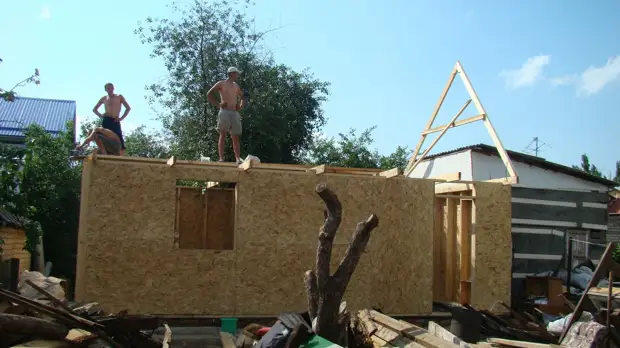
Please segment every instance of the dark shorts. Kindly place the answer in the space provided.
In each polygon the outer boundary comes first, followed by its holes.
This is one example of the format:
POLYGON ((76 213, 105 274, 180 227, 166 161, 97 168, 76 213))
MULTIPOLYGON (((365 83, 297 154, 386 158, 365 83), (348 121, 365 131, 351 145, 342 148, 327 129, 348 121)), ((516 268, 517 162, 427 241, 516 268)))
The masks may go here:
POLYGON ((125 149, 124 139, 123 136, 120 122, 116 122, 114 118, 107 116, 106 117, 105 113, 102 122, 102 127, 108 129, 113 132, 120 138, 121 144, 121 149, 125 149))
POLYGON ((121 149, 121 143, 115 139, 111 139, 110 137, 107 137, 100 133, 96 133, 97 139, 100 140, 104 147, 107 154, 112 155, 120 155, 121 149))

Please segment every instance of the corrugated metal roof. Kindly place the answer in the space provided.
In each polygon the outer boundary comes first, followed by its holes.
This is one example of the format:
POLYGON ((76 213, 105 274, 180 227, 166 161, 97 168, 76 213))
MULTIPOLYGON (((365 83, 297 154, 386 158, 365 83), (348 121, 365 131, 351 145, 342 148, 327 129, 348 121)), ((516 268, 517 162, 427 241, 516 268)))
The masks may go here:
MULTIPOLYGON (((589 181, 605 185, 611 188, 620 185, 619 183, 587 173, 583 171, 559 164, 553 162, 547 161, 543 158, 509 150, 506 151, 511 160, 523 163, 545 169, 558 172, 589 181)), ((460 152, 469 150, 490 155, 500 156, 496 148, 496 147, 481 143, 462 147, 426 156, 424 161, 460 152)))
POLYGON ((23 225, 21 219, 13 214, 6 211, 7 210, 0 209, 0 226, 6 226, 15 228, 19 228, 23 227, 23 225))
POLYGON ((24 131, 30 124, 36 124, 42 127, 47 131, 53 134, 66 130, 66 123, 71 120, 75 121, 76 113, 76 101, 21 97, 17 97, 13 102, 8 102, 0 98, 0 136, 19 137, 24 137, 24 131))

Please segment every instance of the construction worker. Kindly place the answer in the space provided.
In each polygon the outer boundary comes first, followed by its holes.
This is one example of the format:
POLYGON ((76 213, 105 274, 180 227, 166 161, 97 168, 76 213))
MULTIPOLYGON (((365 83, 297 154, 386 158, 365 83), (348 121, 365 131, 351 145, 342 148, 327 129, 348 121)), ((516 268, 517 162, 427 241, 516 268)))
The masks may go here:
POLYGON ((101 127, 96 127, 91 133, 84 141, 82 144, 77 146, 75 150, 75 155, 82 154, 84 147, 93 141, 95 141, 98 149, 97 153, 101 154, 114 155, 121 156, 122 146, 121 140, 116 133, 108 129, 101 127))
POLYGON ((242 125, 239 110, 244 106, 244 95, 238 84, 235 82, 239 76, 240 72, 236 67, 231 67, 227 70, 228 78, 217 82, 208 92, 207 97, 209 102, 214 105, 219 107, 217 125, 217 129, 219 133, 218 149, 219 159, 220 163, 224 161, 224 149, 226 134, 228 131, 231 136, 236 162, 241 165, 239 137, 242 132, 242 125), (219 92, 220 102, 215 99, 213 95, 217 91, 219 92))
POLYGON ((104 88, 107 94, 100 99, 93 109, 93 111, 97 116, 102 118, 102 127, 110 130, 117 134, 121 142, 121 155, 123 155, 125 150, 124 138, 122 132, 121 123, 127 116, 131 109, 123 95, 118 94, 114 94, 114 85, 111 83, 105 83, 104 88), (103 103, 105 110, 103 116, 98 110, 103 103), (120 116, 121 106, 126 107, 122 117, 120 116))

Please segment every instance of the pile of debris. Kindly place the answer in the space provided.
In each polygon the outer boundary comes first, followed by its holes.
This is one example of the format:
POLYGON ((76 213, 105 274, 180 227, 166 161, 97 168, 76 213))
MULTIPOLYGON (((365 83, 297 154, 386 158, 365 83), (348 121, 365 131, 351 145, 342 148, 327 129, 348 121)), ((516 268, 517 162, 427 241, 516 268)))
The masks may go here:
MULTIPOLYGON (((106 316, 102 310, 96 308, 97 303, 69 305, 65 299, 62 281, 52 277, 44 277, 38 272, 28 272, 22 276, 18 293, 0 289, 0 334, 0 347, 15 347, 19 345, 25 347, 85 347, 93 345, 98 346, 160 348, 164 343, 154 340, 143 332, 129 325, 122 314, 114 316, 106 316)), ((153 320, 152 330, 156 329, 159 324, 158 320, 153 320)), ((171 330, 166 326, 167 331, 171 330)))

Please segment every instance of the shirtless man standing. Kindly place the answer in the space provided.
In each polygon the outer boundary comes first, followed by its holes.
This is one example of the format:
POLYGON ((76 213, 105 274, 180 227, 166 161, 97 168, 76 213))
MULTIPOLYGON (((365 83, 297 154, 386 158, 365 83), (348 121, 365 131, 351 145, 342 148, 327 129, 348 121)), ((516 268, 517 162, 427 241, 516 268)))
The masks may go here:
POLYGON ((224 161, 224 149, 226 132, 230 132, 232 140, 235 157, 237 164, 241 164, 239 138, 239 136, 242 132, 242 127, 240 115, 238 111, 243 107, 244 99, 243 93, 237 83, 235 82, 239 76, 240 72, 236 67, 230 67, 227 72, 229 78, 217 82, 208 92, 207 96, 210 103, 219 107, 217 126, 219 133, 218 150, 220 163, 224 161), (215 99, 213 95, 215 91, 218 91, 220 96, 220 103, 215 99))
POLYGON ((99 117, 103 118, 102 127, 113 131, 119 138, 121 142, 121 156, 124 155, 125 149, 124 139, 122 133, 120 122, 126 118, 131 109, 125 98, 121 95, 114 94, 114 85, 111 83, 106 83, 104 87, 107 93, 107 95, 101 98, 93 109, 93 112, 99 117), (98 110, 102 104, 106 107, 103 116, 98 110), (126 107, 122 117, 120 117, 121 106, 126 107))

